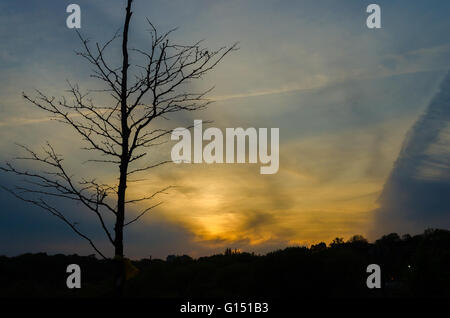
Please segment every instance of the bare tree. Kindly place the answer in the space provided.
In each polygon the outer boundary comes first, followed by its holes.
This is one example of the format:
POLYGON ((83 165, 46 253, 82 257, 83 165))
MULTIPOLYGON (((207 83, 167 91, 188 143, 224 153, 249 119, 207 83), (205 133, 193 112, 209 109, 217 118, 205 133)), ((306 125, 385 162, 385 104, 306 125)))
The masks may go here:
MULTIPOLYGON (((153 124, 158 118, 168 119, 170 113, 200 110, 211 103, 205 96, 210 90, 197 93, 183 91, 190 80, 198 79, 212 69, 229 53, 237 48, 236 44, 213 51, 203 48, 200 41, 190 45, 173 44, 169 37, 175 29, 160 34, 148 19, 151 47, 146 50, 128 48, 128 39, 132 10, 132 0, 127 0, 126 14, 122 34, 116 33, 112 39, 101 45, 97 43, 93 46, 78 32, 82 45, 82 51, 76 53, 89 62, 93 69, 92 77, 101 81, 104 88, 99 91, 111 96, 114 102, 108 106, 98 106, 91 98, 92 91, 82 92, 78 85, 69 84, 69 97, 52 98, 38 90, 33 98, 24 93, 23 97, 34 105, 50 114, 52 118, 73 128, 87 145, 84 149, 102 156, 89 161, 118 166, 118 184, 105 184, 92 179, 76 180, 63 164, 63 157, 48 143, 40 154, 25 146, 21 146, 28 155, 17 159, 34 161, 46 166, 46 171, 34 172, 20 169, 10 163, 6 164, 1 170, 25 177, 25 185, 10 189, 6 189, 18 198, 42 208, 63 221, 77 234, 86 240, 102 258, 108 258, 87 235, 79 230, 76 223, 68 219, 63 212, 53 204, 52 198, 60 198, 79 202, 97 218, 108 240, 114 248, 115 258, 121 260, 124 255, 123 237, 124 227, 138 220, 149 211, 161 203, 152 204, 130 219, 126 219, 126 207, 131 204, 153 200, 158 194, 165 192, 168 187, 143 197, 127 200, 126 191, 130 176, 140 173, 167 163, 168 161, 157 162, 147 166, 139 164, 147 155, 150 148, 161 143, 172 130, 157 128, 153 124), (116 67, 107 58, 105 53, 114 41, 121 38, 122 64, 116 67), (115 220, 114 233, 109 228, 104 219, 107 213, 111 214, 115 220), (140 62, 131 65, 130 53, 140 62)), ((124 278, 123 270, 118 276, 118 284, 122 286, 124 278)))

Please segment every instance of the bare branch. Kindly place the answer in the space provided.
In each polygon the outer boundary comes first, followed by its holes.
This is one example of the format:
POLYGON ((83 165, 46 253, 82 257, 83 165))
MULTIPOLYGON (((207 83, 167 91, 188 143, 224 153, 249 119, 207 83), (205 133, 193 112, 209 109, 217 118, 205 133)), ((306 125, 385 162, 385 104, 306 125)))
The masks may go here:
POLYGON ((144 210, 136 217, 130 221, 125 223, 124 226, 126 226, 138 220, 139 219, 148 212, 152 209, 162 204, 164 202, 160 202, 156 204, 147 208, 144 210))
POLYGON ((4 190, 10 193, 15 197, 25 202, 27 202, 37 206, 49 212, 53 215, 57 217, 65 223, 78 235, 88 241, 93 248, 103 259, 107 259, 103 253, 97 248, 91 239, 76 228, 76 223, 71 222, 57 209, 49 204, 41 198, 37 199, 39 200, 28 199, 5 187, 1 186, 4 190))
MULTIPOLYGON (((106 226, 102 215, 99 209, 102 206, 114 214, 117 212, 104 201, 107 196, 111 191, 111 188, 105 185, 100 185, 92 181, 86 186, 80 189, 77 188, 72 178, 62 166, 62 157, 56 154, 52 146, 47 142, 47 148, 43 148, 44 152, 47 156, 40 156, 35 152, 23 145, 18 145, 28 153, 29 157, 17 157, 18 160, 31 160, 53 168, 56 171, 43 173, 37 173, 19 170, 14 167, 10 164, 6 162, 6 167, 0 167, 2 171, 13 173, 20 176, 26 177, 25 182, 35 187, 34 188, 24 187, 16 187, 16 191, 9 190, 24 199, 23 194, 36 194, 59 198, 63 198, 80 202, 97 216, 102 227, 110 242, 113 243, 112 237, 106 226), (87 190, 92 191, 88 194, 84 194, 87 190)), ((80 185, 87 185, 86 181, 82 181, 80 185)))
POLYGON ((169 186, 153 193, 152 195, 144 197, 137 199, 136 199, 125 201, 126 204, 136 203, 153 199, 153 198, 159 194, 167 194, 165 191, 169 189, 174 188, 174 186, 169 186))

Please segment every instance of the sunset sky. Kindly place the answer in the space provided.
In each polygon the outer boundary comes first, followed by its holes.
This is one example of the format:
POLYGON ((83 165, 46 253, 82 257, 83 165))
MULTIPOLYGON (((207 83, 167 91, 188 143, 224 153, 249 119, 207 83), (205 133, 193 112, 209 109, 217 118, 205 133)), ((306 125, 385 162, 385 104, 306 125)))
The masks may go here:
MULTIPOLYGON (((161 32, 179 26, 172 39, 186 44, 205 38, 205 46, 214 48, 239 42, 239 50, 230 54, 203 80, 191 83, 194 91, 216 86, 209 97, 216 101, 206 110, 172 118, 167 127, 188 127, 196 119, 211 120, 214 127, 260 127, 280 129, 280 168, 276 175, 259 174, 260 164, 170 164, 142 176, 128 188, 128 198, 146 194, 169 185, 177 186, 160 197, 164 204, 127 229, 125 237, 126 255, 130 257, 164 257, 169 254, 206 255, 222 251, 227 247, 261 253, 292 245, 305 245, 360 234, 372 240, 391 232, 418 233, 429 227, 450 227, 449 121, 450 80, 444 81, 450 66, 449 16, 450 1, 376 1, 382 7, 382 29, 368 29, 365 24, 368 1, 275 1, 193 0, 153 1, 135 0, 129 47, 148 48, 147 16, 161 32)), ((82 14, 82 34, 94 41, 106 41, 123 25, 124 1, 89 0, 67 1, 31 0, 0 0, 0 162, 9 161, 20 153, 15 141, 37 150, 48 141, 65 157, 65 163, 76 176, 96 176, 104 182, 114 182, 116 170, 93 163, 79 164, 89 157, 77 135, 22 99, 21 93, 38 89, 54 96, 65 95, 66 81, 76 82, 84 89, 99 86, 90 76, 89 66, 73 52, 81 47, 75 32, 66 27, 66 5, 75 2, 80 5, 82 14)), ((90 254, 90 248, 65 225, 47 213, 14 198, 8 193, 0 190, 0 254, 15 255, 28 252, 69 253, 90 254)), ((107 250, 107 242, 94 218, 78 206, 68 203, 65 209, 107 250)), ((151 153, 149 159, 170 159, 170 142, 151 153)), ((0 172, 0 185, 11 187, 18 179, 0 172)), ((118 50, 110 55, 110 59, 121 58, 118 50)), ((133 216, 137 211, 131 208, 128 213, 133 216)))

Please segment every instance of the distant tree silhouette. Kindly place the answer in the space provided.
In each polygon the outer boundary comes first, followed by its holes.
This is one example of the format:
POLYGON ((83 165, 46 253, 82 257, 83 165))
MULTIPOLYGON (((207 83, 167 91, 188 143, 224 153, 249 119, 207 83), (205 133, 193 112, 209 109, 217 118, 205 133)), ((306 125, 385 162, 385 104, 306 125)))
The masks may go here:
MULTIPOLYGON (((45 111, 58 121, 68 125, 87 143, 86 150, 98 153, 102 156, 89 161, 118 166, 117 184, 106 184, 99 182, 96 178, 77 180, 63 164, 63 158, 48 142, 42 155, 25 146, 21 146, 28 155, 17 159, 35 161, 45 166, 46 171, 34 172, 20 169, 8 162, 1 170, 27 178, 26 185, 7 190, 18 198, 46 210, 64 222, 77 234, 86 240, 101 257, 106 258, 106 254, 99 249, 88 235, 80 230, 76 223, 67 218, 64 212, 54 204, 52 198, 60 198, 79 202, 97 218, 108 240, 114 248, 115 257, 121 265, 124 256, 123 233, 125 227, 138 220, 149 211, 162 203, 152 204, 133 217, 126 218, 126 209, 128 205, 152 200, 159 194, 163 193, 169 186, 143 197, 127 199, 126 192, 130 177, 167 163, 168 161, 156 162, 146 166, 137 164, 145 157, 151 147, 159 144, 171 133, 171 129, 156 128, 154 124, 157 119, 167 119, 173 112, 194 111, 205 107, 212 102, 205 97, 209 90, 198 93, 185 91, 186 83, 200 78, 215 67, 226 55, 237 48, 236 44, 216 50, 201 48, 201 41, 190 44, 175 44, 168 38, 175 29, 160 34, 149 20, 151 46, 149 50, 129 49, 128 44, 129 32, 132 15, 132 0, 128 0, 121 40, 121 48, 122 58, 118 66, 107 59, 106 52, 113 42, 121 37, 118 32, 106 43, 93 46, 78 32, 83 48, 78 54, 94 67, 92 77, 104 84, 104 89, 96 92, 112 96, 114 103, 101 107, 90 98, 89 93, 82 92, 78 86, 68 83, 71 102, 64 96, 57 100, 38 90, 34 98, 24 93, 23 97, 37 107, 45 111), (115 220, 114 233, 112 233, 105 221, 105 213, 110 213, 115 220), (131 63, 130 53, 137 58, 131 63)), ((123 286, 124 274, 122 269, 116 278, 119 289, 123 286)))
POLYGON ((344 239, 340 237, 336 237, 330 244, 331 247, 336 246, 338 246, 344 244, 344 239))
POLYGON ((354 235, 347 241, 350 243, 368 243, 368 240, 361 235, 354 235))
POLYGON ((228 256, 240 254, 242 252, 238 249, 225 248, 227 249, 224 251, 224 255, 228 256))
MULTIPOLYGON (((325 299, 362 298, 407 297, 450 298, 450 230, 429 230, 422 234, 410 236, 394 241, 379 240, 375 243, 356 241, 339 244, 339 248, 328 247, 323 242, 309 247, 290 247, 277 250, 261 256, 245 252, 233 253, 233 249, 227 249, 225 253, 202 257, 195 259, 187 255, 169 255, 165 261, 158 259, 145 259, 128 262, 140 270, 128 282, 124 292, 127 297, 174 298, 218 297, 271 298, 325 299), (367 289, 366 281, 368 274, 366 270, 368 264, 378 264, 381 268, 382 289, 367 289)), ((110 283, 114 272, 114 262, 107 260, 101 260, 88 256, 66 255, 50 255, 40 254, 26 254, 10 258, 0 255, 0 280, 1 284, 0 297, 54 297, 107 296, 111 295, 110 283), (83 288, 75 290, 66 289, 66 272, 57 269, 75 263, 90 269, 84 275, 83 288)), ((386 237, 396 237, 396 233, 386 237)))
POLYGON ((311 251, 317 252, 320 251, 326 250, 327 247, 325 242, 319 242, 321 243, 311 245, 311 251))

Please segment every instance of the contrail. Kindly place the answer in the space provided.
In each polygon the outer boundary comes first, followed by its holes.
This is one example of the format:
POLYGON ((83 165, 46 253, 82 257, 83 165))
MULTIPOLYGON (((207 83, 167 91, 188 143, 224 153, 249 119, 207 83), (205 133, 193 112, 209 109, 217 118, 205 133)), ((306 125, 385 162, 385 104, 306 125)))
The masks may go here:
POLYGON ((427 228, 450 228, 450 71, 441 83, 439 90, 431 101, 424 113, 411 128, 404 141, 399 155, 379 199, 380 207, 375 213, 375 231, 378 235, 390 232, 421 232, 427 228))

